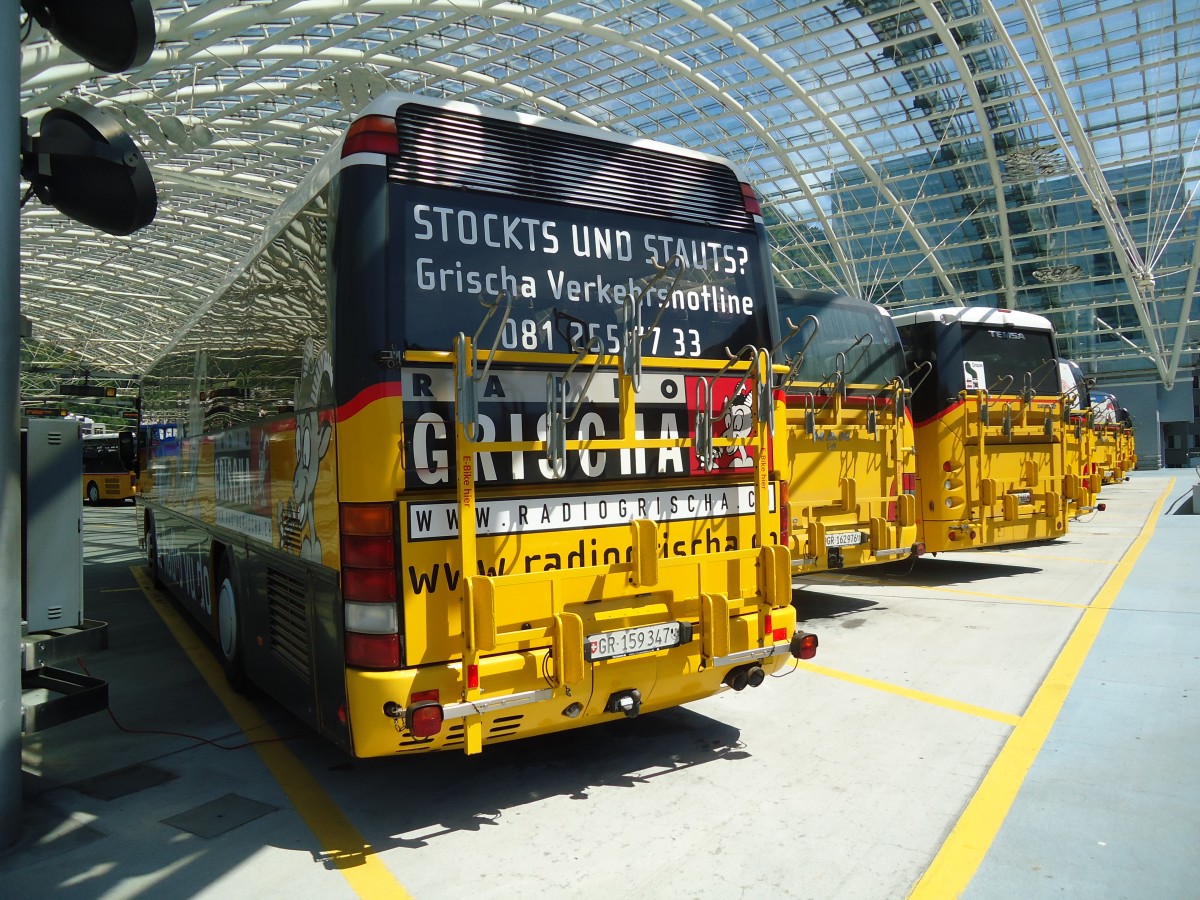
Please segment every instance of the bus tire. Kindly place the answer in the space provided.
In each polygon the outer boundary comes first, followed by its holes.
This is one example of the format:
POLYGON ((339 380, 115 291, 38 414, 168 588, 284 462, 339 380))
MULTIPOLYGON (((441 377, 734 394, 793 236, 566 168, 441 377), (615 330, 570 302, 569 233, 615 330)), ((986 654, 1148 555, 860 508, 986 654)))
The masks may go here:
POLYGON ((149 518, 147 522, 145 540, 147 552, 147 566, 148 574, 153 585, 160 590, 163 586, 158 558, 158 550, 155 525, 153 519, 149 518))
POLYGON ((236 578, 227 553, 221 555, 217 571, 216 596, 217 637, 220 660, 228 682, 235 691, 244 692, 246 687, 245 664, 243 648, 241 606, 236 578))
POLYGON ((98 505, 100 501, 100 493, 97 483, 93 481, 89 481, 86 491, 88 502, 93 505, 98 505))

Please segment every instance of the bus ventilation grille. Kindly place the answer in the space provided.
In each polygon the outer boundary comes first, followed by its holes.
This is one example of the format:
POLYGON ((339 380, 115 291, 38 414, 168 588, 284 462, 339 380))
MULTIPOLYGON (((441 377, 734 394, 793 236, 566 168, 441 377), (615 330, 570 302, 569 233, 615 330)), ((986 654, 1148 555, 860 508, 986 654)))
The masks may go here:
MULTIPOLYGON (((412 753, 435 749, 439 750, 460 748, 464 742, 464 722, 460 719, 449 723, 442 733, 431 739, 417 739, 407 730, 402 731, 397 753, 412 753)), ((510 715, 497 718, 488 727, 485 741, 489 743, 516 737, 524 719, 523 715, 510 715)))
POLYGON ((409 753, 427 751, 433 749, 452 749, 460 747, 464 742, 464 721, 460 719, 447 725, 442 733, 432 738, 424 739, 414 738, 412 734, 407 730, 402 731, 401 738, 397 751, 401 753, 409 753))
POLYGON ((310 645, 308 629, 307 592, 304 582, 299 579, 273 568, 268 568, 267 574, 268 592, 268 616, 271 653, 307 683, 311 683, 311 669, 308 649, 310 645))
POLYGON ((705 226, 752 231, 756 225, 746 206, 735 171, 717 161, 563 131, 408 103, 397 111, 399 155, 388 163, 390 181, 489 193, 537 201, 603 209, 618 213, 683 221, 705 226))

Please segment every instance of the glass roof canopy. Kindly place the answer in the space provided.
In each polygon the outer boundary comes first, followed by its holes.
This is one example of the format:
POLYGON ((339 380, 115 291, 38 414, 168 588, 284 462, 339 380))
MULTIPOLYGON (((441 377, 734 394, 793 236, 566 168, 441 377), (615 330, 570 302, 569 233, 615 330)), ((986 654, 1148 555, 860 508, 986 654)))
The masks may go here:
POLYGON ((1200 302, 1195 302, 1200 241, 1200 5, 1193 0, 843 0, 821 4, 799 0, 624 0, 495 2, 491 0, 155 0, 159 43, 139 71, 111 77, 80 61, 33 25, 21 48, 21 108, 34 132, 46 109, 75 94, 124 121, 149 159, 160 195, 155 224, 127 238, 102 235, 32 201, 21 213, 21 302, 35 335, 23 345, 23 393, 35 397, 65 373, 134 378, 144 372, 248 250, 266 219, 366 102, 389 88, 538 113, 715 152, 740 164, 765 201, 779 283, 845 290, 897 310, 952 304, 1005 306, 1050 315, 1066 352, 1094 374, 1173 384, 1181 369, 1200 364, 1200 302))

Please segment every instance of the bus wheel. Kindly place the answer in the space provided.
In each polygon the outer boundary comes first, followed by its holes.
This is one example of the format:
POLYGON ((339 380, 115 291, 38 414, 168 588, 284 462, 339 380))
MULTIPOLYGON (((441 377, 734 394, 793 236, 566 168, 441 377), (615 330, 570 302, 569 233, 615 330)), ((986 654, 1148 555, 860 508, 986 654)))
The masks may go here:
POLYGON ((86 494, 87 493, 88 502, 93 505, 97 505, 100 500, 100 493, 97 484, 93 481, 88 483, 86 494))
POLYGON ((222 664, 228 681, 231 687, 240 692, 244 690, 246 683, 241 638, 240 606, 231 567, 227 557, 222 557, 218 570, 217 587, 217 612, 218 638, 222 664))

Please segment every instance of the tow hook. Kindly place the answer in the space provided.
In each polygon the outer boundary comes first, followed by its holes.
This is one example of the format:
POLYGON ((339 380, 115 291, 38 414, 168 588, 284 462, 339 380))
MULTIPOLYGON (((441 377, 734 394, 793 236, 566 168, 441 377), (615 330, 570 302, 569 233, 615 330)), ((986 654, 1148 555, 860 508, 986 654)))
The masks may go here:
POLYGON ((622 713, 629 718, 634 718, 639 714, 642 701, 641 691, 634 689, 614 692, 609 698, 605 707, 605 712, 612 713, 622 713))

